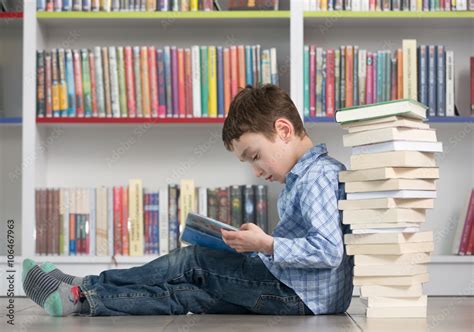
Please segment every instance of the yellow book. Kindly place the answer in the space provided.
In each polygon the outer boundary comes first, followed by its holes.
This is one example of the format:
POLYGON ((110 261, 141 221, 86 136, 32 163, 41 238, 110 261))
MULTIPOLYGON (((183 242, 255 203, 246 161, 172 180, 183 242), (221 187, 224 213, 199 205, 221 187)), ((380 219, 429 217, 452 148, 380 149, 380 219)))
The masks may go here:
POLYGON ((144 252, 144 238, 143 231, 144 233, 143 216, 143 197, 142 180, 138 179, 129 180, 129 217, 128 221, 130 226, 129 243, 130 243, 129 250, 130 256, 143 256, 144 252))
POLYGON ((198 11, 198 0, 191 0, 190 6, 190 10, 193 11, 198 11))
POLYGON ((410 39, 412 40, 403 40, 402 44, 403 54, 403 98, 417 100, 417 44, 416 40, 410 39))
POLYGON ((209 46, 208 52, 209 84, 209 110, 208 117, 217 117, 217 75, 216 70, 217 72, 216 65, 216 46, 209 46))
POLYGON ((321 0, 320 5, 321 12, 322 11, 328 11, 328 1, 326 0, 321 0))
POLYGON ((180 202, 180 234, 182 233, 188 212, 196 212, 195 195, 195 187, 194 180, 188 179, 182 179, 180 183, 180 198, 179 196, 180 202))
POLYGON ((150 90, 149 80, 148 59, 148 51, 147 47, 142 47, 140 52, 141 64, 141 75, 142 89, 141 87, 142 95, 142 103, 143 115, 146 119, 151 117, 150 90))

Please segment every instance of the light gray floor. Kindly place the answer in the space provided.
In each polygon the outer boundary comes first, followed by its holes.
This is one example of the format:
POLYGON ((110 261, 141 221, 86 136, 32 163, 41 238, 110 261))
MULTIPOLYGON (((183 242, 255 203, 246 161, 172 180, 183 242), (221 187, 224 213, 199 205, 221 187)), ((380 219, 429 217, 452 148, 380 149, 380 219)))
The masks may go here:
POLYGON ((266 332, 288 331, 292 332, 307 331, 380 331, 384 332, 399 331, 404 332, 417 331, 474 331, 474 297, 430 297, 428 303, 428 319, 366 319, 364 309, 358 298, 354 298, 347 314, 343 315, 333 315, 304 317, 284 316, 233 315, 196 315, 174 316, 131 316, 109 317, 67 317, 61 318, 51 317, 29 299, 24 297, 15 299, 15 327, 7 324, 6 310, 7 298, 1 297, 0 302, 1 331, 33 331, 37 332, 68 331, 86 332, 91 331, 165 331, 169 332, 173 331, 192 332, 204 331, 209 332, 213 331, 234 332, 240 331, 249 332, 253 331, 266 332))

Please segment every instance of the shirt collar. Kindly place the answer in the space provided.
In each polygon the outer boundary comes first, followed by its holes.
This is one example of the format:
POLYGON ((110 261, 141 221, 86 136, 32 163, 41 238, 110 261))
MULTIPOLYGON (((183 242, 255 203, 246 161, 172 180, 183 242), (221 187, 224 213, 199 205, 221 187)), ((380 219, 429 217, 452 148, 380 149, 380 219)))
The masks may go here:
POLYGON ((313 163, 315 159, 322 155, 327 154, 327 150, 326 145, 324 143, 316 145, 304 153, 290 171, 289 174, 293 174, 297 176, 298 176, 302 175, 309 166, 313 163))

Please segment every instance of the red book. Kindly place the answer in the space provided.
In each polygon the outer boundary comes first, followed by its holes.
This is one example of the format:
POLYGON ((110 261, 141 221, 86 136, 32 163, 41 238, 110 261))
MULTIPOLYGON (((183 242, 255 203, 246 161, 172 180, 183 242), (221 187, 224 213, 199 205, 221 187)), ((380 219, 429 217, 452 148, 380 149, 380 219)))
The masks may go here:
POLYGON ((354 61, 353 48, 352 46, 347 46, 346 49, 346 64, 345 68, 346 72, 346 103, 345 107, 352 107, 353 105, 353 77, 354 73, 353 66, 354 61))
POLYGON ((245 53, 245 49, 243 45, 239 45, 237 49, 238 56, 238 72, 239 70, 238 77, 239 77, 238 86, 240 88, 245 88, 246 84, 246 66, 245 53))
POLYGON ((122 229, 121 227, 122 233, 122 254, 125 255, 129 255, 129 228, 128 221, 129 217, 128 208, 128 188, 126 185, 125 187, 121 187, 122 201, 122 229))
POLYGON ((186 100, 185 87, 184 66, 185 66, 184 61, 184 51, 181 47, 178 50, 178 87, 179 109, 179 117, 185 117, 186 115, 186 100))
POLYGON ((129 117, 136 117, 135 91, 135 85, 133 67, 134 69, 133 62, 133 52, 131 47, 125 47, 124 49, 125 65, 126 85, 128 109, 129 113, 129 117))
MULTIPOLYGON (((467 211, 461 239, 460 247, 459 252, 460 255, 463 255, 467 254, 469 245, 470 245, 470 240, 472 236, 473 223, 474 219, 474 190, 472 190, 467 211)), ((471 254, 472 252, 472 246, 471 248, 471 254)))
POLYGON ((187 48, 184 52, 184 57, 185 63, 184 67, 185 85, 186 112, 187 117, 193 117, 193 95, 192 72, 192 68, 191 49, 187 48))
POLYGON ((229 48, 224 48, 223 53, 224 75, 224 105, 225 115, 227 116, 229 109, 229 108, 231 101, 231 79, 230 56, 230 52, 229 48))
POLYGON ((122 253, 122 249, 121 242, 122 242, 121 221, 122 210, 121 207, 122 203, 121 188, 119 187, 114 187, 113 190, 114 207, 113 205, 114 215, 113 219, 114 221, 114 255, 119 255, 122 253))
POLYGON ((158 117, 158 91, 157 76, 156 55, 156 51, 155 47, 148 47, 148 59, 149 79, 150 87, 151 109, 151 115, 154 119, 158 117))
POLYGON ((309 80, 309 85, 310 107, 310 117, 315 117, 316 115, 316 86, 315 88, 316 82, 316 46, 314 45, 310 45, 309 68, 310 73, 309 80))
POLYGON ((238 74, 238 63, 237 50, 236 46, 231 46, 230 49, 230 57, 231 77, 231 100, 238 92, 238 85, 239 81, 238 74))
POLYGON ((470 57, 470 91, 471 109, 471 114, 473 114, 474 112, 474 57, 470 57))
POLYGON ((94 117, 98 117, 97 99, 96 88, 97 84, 96 83, 96 73, 95 64, 94 53, 89 51, 90 76, 91 84, 91 88, 92 108, 92 116, 94 117))
POLYGON ((74 72, 76 96, 76 116, 79 117, 84 117, 83 91, 82 90, 82 78, 81 59, 80 50, 74 50, 73 53, 74 72))
POLYGON ((335 56, 334 49, 327 49, 326 60, 326 78, 327 82, 326 87, 326 117, 334 117, 335 109, 335 98, 334 94, 335 90, 335 56))

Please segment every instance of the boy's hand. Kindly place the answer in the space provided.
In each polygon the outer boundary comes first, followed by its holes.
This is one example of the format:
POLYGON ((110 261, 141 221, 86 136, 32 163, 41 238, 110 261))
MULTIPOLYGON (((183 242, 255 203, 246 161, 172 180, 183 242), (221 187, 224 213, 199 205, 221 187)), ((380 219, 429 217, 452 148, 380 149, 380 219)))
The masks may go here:
POLYGON ((260 227, 255 224, 251 223, 246 223, 241 226, 239 231, 229 231, 221 229, 222 236, 225 243, 234 249, 238 252, 249 252, 253 251, 266 253, 271 254, 273 253, 273 237, 265 233, 260 227))

